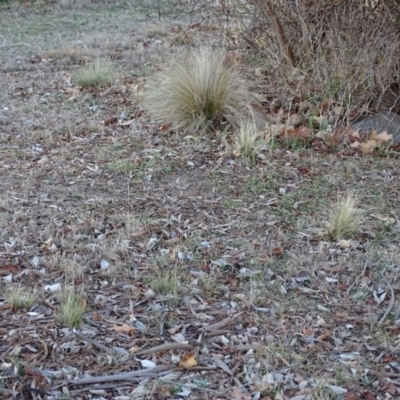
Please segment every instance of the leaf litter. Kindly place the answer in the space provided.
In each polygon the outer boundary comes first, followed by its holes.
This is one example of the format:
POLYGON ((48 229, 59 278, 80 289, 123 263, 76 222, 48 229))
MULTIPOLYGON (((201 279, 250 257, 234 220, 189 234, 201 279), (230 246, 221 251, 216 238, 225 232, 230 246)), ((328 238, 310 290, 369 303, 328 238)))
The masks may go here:
MULTIPOLYGON (((10 398, 28 394, 37 398, 114 398, 306 399, 317 398, 374 399, 399 396, 398 341, 400 319, 395 298, 398 290, 399 185, 396 153, 385 157, 368 154, 390 139, 385 133, 374 133, 370 139, 356 133, 312 136, 312 129, 299 126, 291 128, 271 127, 265 136, 311 140, 315 152, 267 148, 252 169, 243 161, 230 159, 226 138, 220 135, 204 138, 177 137, 166 125, 156 126, 131 98, 143 89, 143 79, 131 78, 99 91, 74 87, 55 71, 57 66, 69 74, 76 66, 76 53, 57 60, 39 54, 33 70, 27 50, 16 50, 6 36, 2 57, 7 58, 7 70, 1 78, 5 125, 0 120, 2 188, 1 211, 2 228, 0 278, 0 340, 1 394, 10 398), (329 241, 322 224, 340 194, 357 190, 370 217, 351 240, 329 241), (85 308, 81 323, 75 327, 61 325, 58 318, 62 304, 60 293, 73 290, 80 294, 85 308), (32 306, 17 305, 5 294, 20 287, 38 294, 32 306), (346 139, 351 151, 334 154, 326 150, 342 143, 346 139)), ((121 41, 130 28, 138 37, 127 44, 119 66, 129 76, 135 56, 157 64, 162 57, 154 43, 139 51, 140 40, 146 40, 146 26, 132 23, 122 9, 117 17, 125 20, 111 28, 110 35, 121 41)), ((102 28, 89 19, 89 30, 82 35, 87 43, 96 43, 92 36, 102 28)), ((45 31, 30 41, 49 39, 45 31)), ((112 46, 103 56, 112 58, 112 46)))

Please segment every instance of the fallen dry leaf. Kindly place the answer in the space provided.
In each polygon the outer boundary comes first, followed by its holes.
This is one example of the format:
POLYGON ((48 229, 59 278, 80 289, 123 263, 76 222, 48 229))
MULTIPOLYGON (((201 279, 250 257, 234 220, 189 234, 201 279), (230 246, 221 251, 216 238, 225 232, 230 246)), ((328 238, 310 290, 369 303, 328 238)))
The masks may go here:
POLYGON ((120 325, 114 325, 113 328, 114 329, 116 333, 123 333, 127 334, 131 336, 135 333, 135 328, 132 326, 127 324, 124 324, 120 325))
POLYGON ((387 216, 380 214, 370 214, 371 217, 375 218, 384 222, 390 223, 391 224, 395 223, 395 219, 392 217, 387 216))
POLYGON ((179 360, 179 366, 189 369, 190 368, 198 365, 194 355, 190 353, 189 353, 185 355, 179 360))
POLYGON ((359 147, 362 153, 364 154, 368 154, 372 153, 375 149, 379 147, 378 142, 374 140, 368 140, 365 142, 361 143, 359 147))
POLYGON ((110 117, 106 119, 105 118, 104 125, 107 126, 118 122, 118 118, 115 116, 111 116, 113 117, 110 117))
POLYGON ((334 100, 329 98, 324 98, 322 102, 320 107, 322 112, 325 113, 327 112, 330 106, 334 104, 334 100))
POLYGON ((370 138, 372 140, 374 140, 382 144, 385 144, 393 140, 393 135, 387 133, 387 131, 384 131, 379 134, 378 135, 376 131, 373 131, 370 138))
POLYGON ((247 392, 245 388, 235 388, 231 391, 230 398, 233 400, 251 400, 251 395, 247 392))
POLYGON ((272 249, 272 255, 276 256, 280 256, 282 255, 284 250, 283 251, 283 247, 279 246, 272 249))
POLYGON ((280 140, 300 138, 305 140, 311 138, 312 132, 313 131, 309 128, 303 126, 301 127, 296 128, 292 129, 289 129, 283 132, 279 135, 280 140))
POLYGON ((376 399, 375 395, 370 392, 371 391, 365 390, 363 390, 360 392, 363 397, 362 398, 366 400, 374 400, 376 399))
POLYGON ((330 336, 330 332, 328 331, 326 331, 324 332, 316 338, 320 340, 325 340, 329 338, 330 336))
POLYGON ((344 400, 359 400, 359 398, 355 393, 351 392, 352 393, 347 393, 344 398, 344 400))
POLYGON ((17 274, 19 272, 19 268, 16 265, 12 264, 6 264, 2 266, 0 266, 0 276, 5 275, 13 274, 17 274))
POLYGON ((66 87, 65 92, 71 95, 72 96, 68 98, 67 101, 73 101, 75 100, 80 96, 81 92, 80 88, 67 88, 66 87))

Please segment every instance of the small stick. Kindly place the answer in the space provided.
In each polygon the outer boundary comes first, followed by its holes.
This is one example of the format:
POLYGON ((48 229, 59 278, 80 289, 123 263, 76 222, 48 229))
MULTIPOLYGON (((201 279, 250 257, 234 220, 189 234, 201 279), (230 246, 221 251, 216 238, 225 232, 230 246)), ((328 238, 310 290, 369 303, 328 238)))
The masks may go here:
POLYGON ((385 313, 382 317, 377 324, 377 327, 380 327, 383 323, 391 311, 394 305, 395 299, 394 291, 392 286, 387 278, 385 274, 384 275, 384 279, 385 279, 387 284, 389 287, 391 293, 391 297, 388 308, 387 309, 385 313))

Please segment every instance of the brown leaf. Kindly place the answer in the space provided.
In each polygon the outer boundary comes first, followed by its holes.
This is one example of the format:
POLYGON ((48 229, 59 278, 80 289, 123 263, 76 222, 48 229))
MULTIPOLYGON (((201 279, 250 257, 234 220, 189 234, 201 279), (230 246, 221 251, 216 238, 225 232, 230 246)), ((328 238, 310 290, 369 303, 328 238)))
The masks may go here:
POLYGON ((206 273, 210 273, 211 272, 211 268, 209 264, 205 262, 203 262, 200 267, 200 270, 206 273))
POLYGON ((365 390, 363 390, 360 392, 363 397, 362 398, 366 400, 374 400, 376 399, 375 395, 370 392, 371 391, 365 390))
POLYGON ((239 387, 240 388, 235 388, 231 391, 230 398, 233 400, 251 400, 251 395, 247 392, 245 388, 239 387))
POLYGON ((298 166, 297 168, 298 170, 301 174, 310 176, 313 175, 312 171, 308 168, 304 166, 298 166))
POLYGON ((283 253, 284 252, 283 247, 279 246, 272 249, 272 255, 277 256, 281 256, 283 253))
POLYGON ((358 400, 358 396, 354 393, 353 392, 351 393, 347 393, 344 398, 344 400, 358 400))
POLYGON ((397 391, 397 386, 392 382, 386 382, 382 388, 381 387, 381 391, 386 392, 384 393, 388 393, 393 396, 394 396, 399 393, 397 391))
POLYGON ((118 118, 114 116, 113 116, 111 117, 110 117, 106 119, 105 118, 104 125, 107 126, 113 124, 117 122, 118 122, 118 118))
POLYGON ((160 126, 159 129, 160 132, 166 132, 170 129, 170 125, 168 124, 164 124, 160 126))
POLYGON ((312 327, 308 327, 303 330, 303 335, 305 336, 309 336, 313 335, 314 331, 312 327))
POLYGON ((375 138, 377 141, 382 143, 385 144, 389 142, 393 139, 393 135, 389 134, 385 131, 377 135, 376 136, 375 138))
POLYGON ((114 325, 113 328, 114 329, 116 333, 123 333, 127 334, 131 336, 135 333, 135 328, 132 326, 127 324, 124 324, 120 325, 114 325))
POLYGON ((334 103, 334 99, 324 98, 321 104, 321 111, 324 113, 326 113, 331 105, 334 103))
POLYGON ((336 129, 333 134, 332 136, 332 140, 335 146, 339 146, 343 141, 345 134, 344 136, 344 131, 340 129, 336 129))
POLYGON ((43 377, 42 373, 40 371, 32 369, 29 365, 25 364, 24 367, 24 371, 27 376, 34 377, 43 377))
POLYGON ((372 153, 375 149, 379 147, 378 142, 374 140, 368 140, 365 142, 361 143, 359 147, 362 153, 364 154, 368 154, 372 153))
POLYGON ((293 128, 295 129, 289 129, 279 135, 279 138, 282 140, 289 138, 291 139, 298 138, 304 139, 308 139, 310 138, 312 134, 312 130, 309 128, 302 126, 304 127, 293 128))
POLYGON ((13 274, 17 274, 19 272, 19 268, 16 265, 12 264, 6 264, 2 266, 0 266, 0 276, 5 275, 13 274))
POLYGON ((135 123, 135 118, 132 119, 120 122, 119 125, 122 126, 130 126, 134 121, 135 123))
POLYGON ((198 365, 194 355, 190 353, 188 353, 181 358, 179 362, 179 366, 189 369, 190 368, 198 365))
POLYGON ((330 332, 328 331, 326 331, 324 332, 316 338, 320 340, 325 340, 329 338, 330 336, 330 332))
POLYGON ((65 91, 66 93, 71 94, 71 97, 66 100, 68 101, 73 101, 77 99, 80 96, 81 92, 80 88, 66 88, 65 91))

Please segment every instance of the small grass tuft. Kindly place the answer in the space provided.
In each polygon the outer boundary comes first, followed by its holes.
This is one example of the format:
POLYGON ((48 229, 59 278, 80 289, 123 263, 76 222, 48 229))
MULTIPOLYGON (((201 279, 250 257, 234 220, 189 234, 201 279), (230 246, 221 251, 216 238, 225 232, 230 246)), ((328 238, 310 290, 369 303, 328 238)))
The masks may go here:
POLYGON ((176 273, 176 270, 172 271, 166 271, 161 272, 153 277, 150 283, 150 287, 157 293, 163 295, 172 294, 176 295, 178 293, 180 284, 179 285, 179 280, 176 273))
POLYGON ((84 88, 95 87, 103 87, 111 84, 114 78, 114 73, 111 64, 103 61, 97 58, 93 63, 84 68, 75 75, 73 79, 74 83, 84 88))
POLYGON ((186 130, 191 133, 200 133, 215 129, 221 129, 227 126, 239 126, 241 120, 251 114, 251 108, 249 104, 250 97, 247 84, 238 71, 232 66, 226 65, 224 55, 206 47, 196 51, 185 53, 174 61, 154 79, 148 90, 146 97, 146 104, 149 110, 160 122, 169 123, 175 130, 186 130))
POLYGON ((356 208, 359 202, 359 200, 357 196, 353 194, 349 194, 347 197, 339 201, 332 215, 329 223, 328 232, 331 238, 335 240, 348 239, 352 237, 359 229, 362 223, 363 219, 360 211, 356 208))
POLYGON ((254 163, 258 152, 263 144, 259 137, 256 125, 251 122, 242 122, 240 125, 239 131, 235 139, 235 148, 234 152, 235 156, 242 156, 248 158, 250 162, 254 163))
POLYGON ((6 296, 6 300, 8 304, 10 304, 12 310, 14 311, 26 309, 24 310, 30 310, 35 303, 37 299, 37 297, 35 293, 26 288, 18 287, 16 288, 12 288, 7 291, 6 296))
POLYGON ((77 293, 72 289, 67 291, 64 295, 61 300, 61 307, 60 312, 58 316, 58 320, 61 325, 66 326, 71 328, 79 326, 81 322, 84 313, 86 309, 86 301, 77 293))

